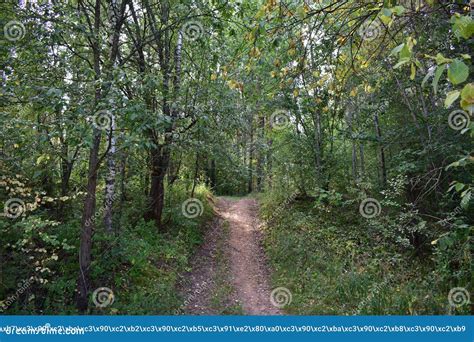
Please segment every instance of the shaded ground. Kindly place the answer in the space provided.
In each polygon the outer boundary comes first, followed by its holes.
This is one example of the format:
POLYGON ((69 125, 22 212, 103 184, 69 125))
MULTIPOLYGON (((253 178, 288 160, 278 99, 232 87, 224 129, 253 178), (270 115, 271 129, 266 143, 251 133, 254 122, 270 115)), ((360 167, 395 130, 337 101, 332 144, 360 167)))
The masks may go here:
POLYGON ((269 274, 264 253, 261 244, 261 234, 258 218, 258 208, 256 200, 249 198, 235 200, 224 198, 219 198, 216 205, 216 216, 210 228, 206 233, 205 241, 195 256, 191 271, 187 276, 183 292, 185 300, 184 313, 197 315, 228 314, 271 315, 282 315, 281 310, 271 304, 270 297, 271 291, 269 279, 269 274))

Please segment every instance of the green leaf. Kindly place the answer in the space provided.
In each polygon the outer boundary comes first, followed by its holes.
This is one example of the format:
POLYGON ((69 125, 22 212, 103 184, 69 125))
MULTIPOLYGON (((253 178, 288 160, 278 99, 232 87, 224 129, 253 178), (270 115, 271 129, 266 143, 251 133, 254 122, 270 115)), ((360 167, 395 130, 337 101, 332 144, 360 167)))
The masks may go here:
POLYGON ((305 18, 306 17, 306 13, 304 7, 305 6, 299 6, 296 11, 296 12, 298 16, 301 20, 305 18))
POLYGON ((446 58, 440 53, 438 53, 435 58, 437 65, 440 65, 448 63, 452 61, 452 59, 446 58))
POLYGON ((409 48, 408 44, 404 44, 404 45, 401 50, 399 55, 400 61, 403 59, 407 58, 411 58, 412 53, 411 52, 410 48, 409 48))
POLYGON ((382 14, 383 15, 389 17, 391 17, 392 13, 392 10, 388 8, 383 8, 381 12, 382 14))
POLYGON ((434 78, 432 83, 434 92, 436 94, 437 92, 439 80, 443 73, 446 68, 446 66, 445 65, 441 65, 437 67, 434 78))
POLYGON ((474 83, 470 83, 465 85, 461 92, 461 107, 465 110, 471 113, 474 112, 474 83))
POLYGON ((386 25, 389 25, 392 21, 392 20, 391 16, 382 15, 379 17, 382 22, 386 25))
POLYGON ((465 186, 465 184, 461 183, 457 183, 455 186, 455 190, 458 192, 460 192, 465 186))
POLYGON ((397 5, 399 6, 396 6, 391 9, 393 13, 397 14, 395 15, 400 15, 404 13, 405 12, 405 8, 403 6, 397 5))
POLYGON ((407 58, 408 59, 404 59, 397 63, 393 68, 396 69, 409 62, 411 60, 407 58))
POLYGON ((447 93, 447 96, 445 100, 445 108, 449 108, 455 100, 459 97, 461 92, 459 90, 455 90, 447 93))
POLYGON ((459 84, 467 80, 467 79, 469 75, 469 68, 462 60, 456 59, 451 63, 449 64, 448 73, 448 79, 455 85, 459 84))
POLYGON ((390 55, 394 55, 399 53, 401 51, 405 44, 403 43, 399 45, 393 49, 392 50, 390 54, 390 55))

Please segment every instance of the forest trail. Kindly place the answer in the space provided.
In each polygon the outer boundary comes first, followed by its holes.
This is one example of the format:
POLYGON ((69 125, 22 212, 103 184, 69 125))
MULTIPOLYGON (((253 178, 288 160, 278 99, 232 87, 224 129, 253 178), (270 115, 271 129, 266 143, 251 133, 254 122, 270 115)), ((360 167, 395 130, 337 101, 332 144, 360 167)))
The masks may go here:
POLYGON ((185 313, 198 315, 230 313, 235 315, 235 306, 239 307, 240 313, 251 315, 280 315, 284 313, 270 302, 271 290, 269 276, 269 272, 261 242, 262 238, 258 216, 258 205, 255 199, 248 198, 234 199, 219 197, 216 206, 216 217, 212 225, 206 233, 205 240, 194 258, 192 270, 187 277, 187 284, 185 292, 185 313), (227 286, 227 291, 221 288, 227 286))

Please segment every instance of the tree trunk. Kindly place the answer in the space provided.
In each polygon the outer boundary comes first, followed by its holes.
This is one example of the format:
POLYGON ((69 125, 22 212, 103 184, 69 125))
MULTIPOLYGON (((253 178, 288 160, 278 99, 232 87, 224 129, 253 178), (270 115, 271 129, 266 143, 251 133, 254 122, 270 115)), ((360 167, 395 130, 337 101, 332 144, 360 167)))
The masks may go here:
POLYGON ((268 147, 267 160, 267 166, 266 164, 267 170, 266 168, 267 181, 269 189, 272 189, 272 178, 273 172, 272 167, 273 169, 273 162, 272 157, 273 159, 272 152, 272 148, 273 140, 271 139, 270 138, 267 142, 268 147))
MULTIPOLYGON (((181 76, 182 32, 179 30, 176 46, 174 52, 174 68, 173 86, 170 90, 171 71, 170 64, 170 50, 172 45, 169 28, 163 29, 158 29, 155 16, 148 0, 144 0, 144 5, 146 9, 159 57, 159 61, 163 77, 162 86, 162 110, 164 117, 171 117, 171 124, 165 129, 164 142, 161 144, 158 138, 159 133, 153 130, 149 132, 149 138, 155 146, 151 148, 151 180, 149 196, 149 206, 144 216, 146 220, 154 219, 158 230, 163 231, 161 219, 164 206, 164 179, 169 165, 172 140, 179 109, 176 105, 170 106, 171 100, 175 104, 179 103, 179 97, 181 76)), ((169 1, 164 1, 161 4, 160 26, 167 27, 169 19, 169 1)))
POLYGON ((365 164, 364 149, 364 145, 361 143, 359 143, 360 162, 360 169, 361 173, 360 173, 362 180, 365 176, 365 164))
POLYGON ((374 115, 374 124, 377 138, 379 146, 379 151, 380 179, 382 188, 385 188, 387 183, 387 174, 385 160, 385 156, 384 147, 382 139, 382 135, 379 123, 378 115, 376 112, 374 115))
POLYGON ((169 187, 170 185, 171 187, 178 178, 182 162, 182 158, 181 154, 176 158, 178 162, 174 162, 172 158, 170 158, 170 161, 168 169, 168 176, 167 178, 169 187))
MULTIPOLYGON (((107 156, 107 171, 104 201, 104 221, 105 231, 109 234, 113 234, 113 206, 115 195, 115 187, 116 167, 115 163, 116 147, 116 137, 115 133, 116 127, 116 117, 112 109, 110 112, 110 127, 107 131, 107 135, 109 142, 109 148, 107 156)), ((117 0, 112 0, 109 7, 109 18, 112 29, 115 28, 117 24, 116 20, 119 19, 115 16, 117 9, 117 0)), ((112 55, 114 47, 114 41, 118 39, 118 31, 112 30, 112 33, 109 38, 109 42, 112 47, 112 55)), ((114 59, 112 62, 114 69, 116 68, 116 63, 114 59)))
POLYGON ((97 177, 98 155, 101 137, 101 133, 100 130, 94 128, 93 137, 93 144, 90 150, 89 161, 89 168, 87 188, 87 193, 84 202, 84 207, 83 212, 79 256, 79 265, 80 271, 78 283, 78 293, 77 306, 80 312, 85 312, 88 307, 89 274, 89 270, 91 262, 92 236, 94 225, 94 219, 96 203, 96 198, 95 194, 97 185, 97 177))
MULTIPOLYGON (((121 217, 123 210, 124 205, 127 199, 126 187, 127 177, 127 153, 124 151, 122 151, 120 160, 120 197, 118 213, 117 222, 121 222, 121 217)), ((118 229, 119 225, 115 229, 118 234, 118 229)))
POLYGON ((195 169, 193 179, 193 184, 191 194, 191 196, 189 197, 193 198, 194 196, 195 188, 196 186, 199 168, 199 153, 196 153, 195 169))
POLYGON ((356 143, 352 138, 352 176, 354 180, 354 182, 358 183, 357 161, 357 154, 356 147, 356 143))
POLYGON ((115 120, 115 115, 111 112, 111 127, 108 133, 110 144, 110 148, 107 157, 107 173, 105 190, 104 205, 104 222, 105 230, 108 234, 112 234, 114 230, 113 227, 113 206, 115 195, 115 187, 116 167, 115 163, 116 147, 116 140, 115 131, 116 127, 115 120))
POLYGON ((212 158, 210 162, 210 168, 209 175, 210 185, 211 189, 215 190, 217 180, 216 177, 216 163, 214 158, 212 158))
POLYGON ((258 140, 257 142, 258 146, 257 169, 257 183, 256 185, 259 192, 263 191, 264 170, 265 156, 265 152, 263 148, 262 148, 264 140, 265 120, 265 118, 262 114, 259 118, 258 136, 258 140))
POLYGON ((314 153, 316 173, 317 180, 321 185, 322 179, 322 150, 321 152, 322 143, 321 120, 319 112, 315 112, 317 113, 312 113, 313 124, 314 128, 314 150, 313 148, 314 153))
MULTIPOLYGON (((85 312, 88 307, 88 293, 90 285, 89 270, 91 264, 92 236, 94 229, 94 218, 96 207, 96 195, 98 167, 100 162, 99 157, 99 151, 101 139, 101 131, 93 125, 93 137, 89 155, 87 193, 84 201, 84 205, 81 228, 81 233, 79 253, 79 266, 80 270, 77 285, 77 307, 80 312, 85 312)), ((100 35, 101 15, 101 0, 96 0, 94 6, 94 20, 91 24, 90 31, 95 35, 91 40, 91 48, 93 56, 93 63, 95 92, 94 97, 93 110, 96 111, 103 96, 103 90, 101 87, 101 49, 99 35, 100 35)), ((112 20, 114 22, 112 35, 110 53, 108 60, 110 69, 115 63, 119 49, 119 38, 125 10, 129 0, 123 0, 120 7, 120 12, 113 10, 114 17, 118 17, 116 21, 112 20)), ((80 3, 80 6, 87 17, 89 14, 89 10, 86 3, 80 3)), ((109 77, 113 75, 109 73, 107 79, 111 81, 109 77)), ((105 83, 109 88, 110 82, 105 83)))
MULTIPOLYGON (((94 229, 94 218, 96 203, 96 196, 98 157, 101 138, 101 131, 93 126, 93 137, 89 155, 87 193, 84 202, 84 206, 82 220, 80 245, 79 256, 79 266, 80 270, 78 282, 78 288, 77 307, 80 312, 85 312, 88 307, 89 275, 89 270, 91 262, 92 238, 92 233, 94 229)), ((100 26, 100 10, 101 12, 100 0, 96 0, 94 8, 94 26, 93 31, 96 35, 91 45, 93 53, 95 78, 95 87, 94 110, 96 109, 101 98, 101 89, 99 83, 101 74, 100 61, 100 47, 98 37, 100 26)))
POLYGON ((250 193, 253 191, 253 169, 252 171, 253 163, 253 155, 254 143, 253 139, 254 139, 253 129, 252 120, 250 120, 250 142, 249 146, 248 173, 248 181, 247 192, 250 193))
POLYGON ((353 107, 351 103, 350 102, 347 106, 346 110, 346 114, 345 118, 348 125, 349 133, 351 141, 352 147, 351 167, 352 173, 352 177, 355 183, 359 182, 358 181, 357 160, 357 156, 356 143, 353 130, 353 121, 354 115, 352 111, 353 107))

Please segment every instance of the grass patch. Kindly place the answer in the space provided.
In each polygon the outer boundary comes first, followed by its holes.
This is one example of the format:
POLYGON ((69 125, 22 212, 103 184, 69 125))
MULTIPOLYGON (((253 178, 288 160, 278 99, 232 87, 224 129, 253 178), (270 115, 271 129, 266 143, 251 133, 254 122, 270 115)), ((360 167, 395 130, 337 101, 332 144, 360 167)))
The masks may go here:
POLYGON ((287 205, 283 210, 278 202, 267 196, 262 198, 261 215, 272 224, 267 227, 264 242, 268 257, 274 271, 272 281, 274 286, 284 286, 291 290, 293 297, 291 305, 286 308, 289 314, 304 315, 396 315, 469 313, 469 305, 453 310, 448 304, 447 296, 450 286, 438 278, 434 260, 423 255, 415 255, 410 251, 402 251, 398 248, 389 244, 361 218, 353 207, 343 206, 315 206, 313 202, 298 202, 287 205))

